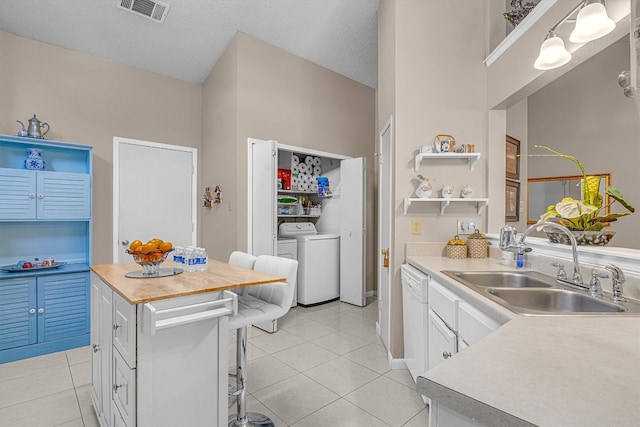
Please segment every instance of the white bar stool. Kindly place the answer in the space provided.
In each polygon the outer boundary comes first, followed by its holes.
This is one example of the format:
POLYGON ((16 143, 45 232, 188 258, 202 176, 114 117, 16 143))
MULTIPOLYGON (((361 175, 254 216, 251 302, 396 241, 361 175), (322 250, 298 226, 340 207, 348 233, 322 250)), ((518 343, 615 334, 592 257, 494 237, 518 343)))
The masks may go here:
MULTIPOLYGON (((298 261, 289 259, 266 255, 260 255, 255 260, 254 270, 286 278, 286 282, 280 282, 246 287, 238 298, 238 313, 229 318, 229 330, 237 330, 236 345, 237 352, 236 359, 237 405, 237 414, 229 416, 228 427, 271 427, 275 426, 272 420, 263 414, 246 412, 246 362, 247 340, 247 327, 254 323, 277 319, 287 313, 291 305, 296 284, 298 261)), ((243 262, 250 263, 252 255, 233 252, 228 263, 245 266, 243 262)))

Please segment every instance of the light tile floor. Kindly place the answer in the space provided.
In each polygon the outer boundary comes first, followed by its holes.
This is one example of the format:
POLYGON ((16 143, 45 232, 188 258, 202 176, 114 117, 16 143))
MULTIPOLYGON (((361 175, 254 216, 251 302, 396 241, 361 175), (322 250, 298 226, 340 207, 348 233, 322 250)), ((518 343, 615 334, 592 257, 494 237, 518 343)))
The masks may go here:
MULTIPOLYGON (((296 307, 278 321, 279 331, 273 335, 251 327, 248 340, 247 405, 249 411, 264 413, 272 418, 278 427, 312 427, 316 426, 343 427, 428 426, 428 409, 415 390, 415 386, 407 370, 390 370, 387 358, 387 353, 375 331, 377 308, 375 301, 363 308, 337 302, 314 307, 296 307)), ((0 427, 62 426, 67 427, 98 427, 90 397, 90 350, 89 346, 0 365, 0 427)), ((231 333, 229 356, 230 365, 235 365, 235 334, 231 333)), ((235 413, 235 405, 228 410, 235 413)))

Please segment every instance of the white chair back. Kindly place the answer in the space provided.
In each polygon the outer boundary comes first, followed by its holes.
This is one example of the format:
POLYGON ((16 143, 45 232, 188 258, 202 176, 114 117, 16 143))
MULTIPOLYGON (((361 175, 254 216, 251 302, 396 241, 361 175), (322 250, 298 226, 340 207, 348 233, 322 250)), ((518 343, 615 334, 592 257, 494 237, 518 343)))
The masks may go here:
POLYGON ((297 276, 298 261, 286 258, 267 255, 259 255, 254 266, 254 270, 277 276, 281 276, 286 278, 286 282, 279 282, 247 287, 246 294, 275 305, 279 306, 282 312, 276 317, 280 317, 287 313, 292 303, 294 292, 296 286, 297 276))
MULTIPOLYGON (((251 254, 239 251, 235 251, 230 254, 228 263, 234 265, 248 269, 253 269, 257 257, 251 254)), ((246 292, 246 288, 241 287, 231 290, 238 295, 244 295, 246 292)))
POLYGON ((253 269, 257 257, 253 255, 244 252, 238 251, 233 251, 230 256, 228 263, 234 265, 249 269, 253 269))

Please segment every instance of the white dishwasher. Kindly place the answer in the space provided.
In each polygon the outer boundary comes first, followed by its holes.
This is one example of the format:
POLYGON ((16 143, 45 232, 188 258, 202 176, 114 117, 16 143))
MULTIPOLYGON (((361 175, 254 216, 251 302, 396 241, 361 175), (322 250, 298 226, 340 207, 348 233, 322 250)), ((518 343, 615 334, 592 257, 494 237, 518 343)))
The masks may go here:
POLYGON ((428 370, 428 319, 429 312, 428 303, 428 292, 429 276, 407 264, 402 264, 401 273, 403 296, 404 354, 406 364, 415 383, 417 376, 428 370))

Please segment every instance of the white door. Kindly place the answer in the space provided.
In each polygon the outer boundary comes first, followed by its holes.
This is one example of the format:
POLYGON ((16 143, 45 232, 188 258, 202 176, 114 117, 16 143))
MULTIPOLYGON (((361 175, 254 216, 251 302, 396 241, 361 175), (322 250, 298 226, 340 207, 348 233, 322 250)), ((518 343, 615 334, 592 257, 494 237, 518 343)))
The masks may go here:
POLYGON ((390 251, 392 239, 391 234, 391 223, 393 206, 392 202, 393 122, 393 117, 390 118, 382 129, 379 134, 378 209, 379 226, 378 231, 378 283, 377 290, 379 309, 378 327, 381 339, 386 348, 390 349, 390 308, 391 304, 390 297, 391 269, 387 265, 391 265, 392 255, 390 251), (388 262, 385 267, 384 259, 386 255, 388 262))
POLYGON ((340 161, 340 180, 341 184, 340 207, 341 214, 340 223, 340 296, 341 301, 360 306, 366 306, 366 259, 365 255, 366 247, 365 243, 366 239, 365 195, 366 187, 366 158, 354 158, 340 161))
POLYGON ((277 255, 276 211, 276 203, 277 179, 276 170, 277 158, 276 141, 267 141, 249 138, 248 142, 249 164, 249 184, 248 217, 249 221, 248 228, 248 252, 254 255, 277 255))
POLYGON ((197 185, 197 148, 184 147, 115 137, 114 142, 113 229, 114 236, 113 259, 116 263, 132 261, 132 257, 125 252, 131 241, 138 239, 144 241, 157 237, 179 246, 196 245, 197 185))

